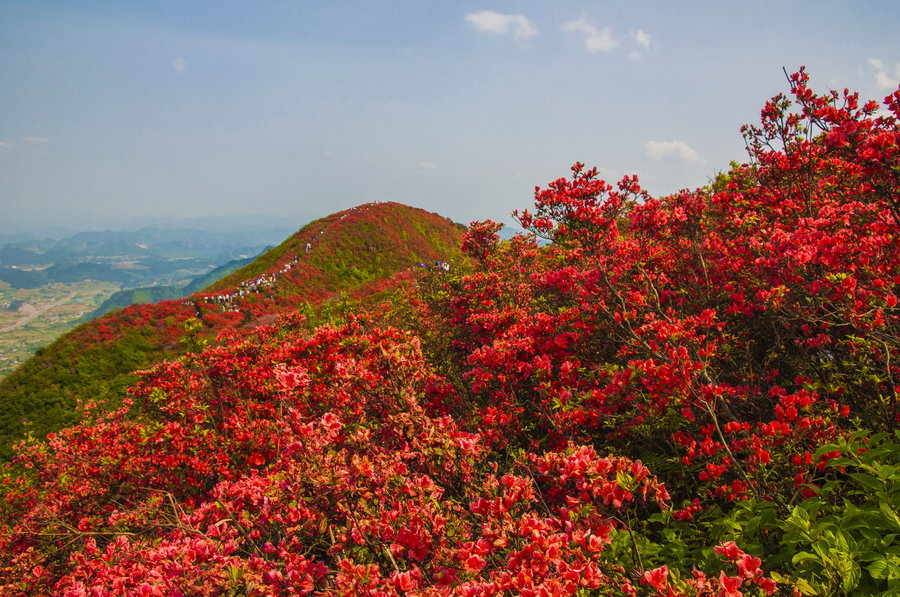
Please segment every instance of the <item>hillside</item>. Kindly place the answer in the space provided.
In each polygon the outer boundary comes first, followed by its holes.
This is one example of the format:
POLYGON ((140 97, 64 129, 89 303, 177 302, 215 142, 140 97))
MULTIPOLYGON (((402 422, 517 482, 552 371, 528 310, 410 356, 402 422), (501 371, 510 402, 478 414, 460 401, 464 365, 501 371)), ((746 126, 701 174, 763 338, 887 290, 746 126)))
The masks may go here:
POLYGON ((194 312, 193 335, 172 337, 198 350, 141 371, 117 409, 87 404, 82 422, 20 447, 0 485, 0 589, 4 595, 170 595, 502 597, 698 597, 897 596, 900 586, 900 89, 879 106, 846 91, 815 94, 803 69, 791 76, 791 96, 778 95, 764 106, 761 125, 743 128, 750 160, 721 174, 709 186, 657 198, 644 191, 634 175, 611 185, 583 163, 535 192, 533 208, 514 214, 527 234, 501 241, 498 222, 474 222, 460 238, 466 267, 407 267, 390 278, 416 279, 393 323, 378 310, 351 303, 341 316, 313 327, 299 310, 318 320, 336 293, 369 294, 385 286, 372 272, 390 272, 379 252, 398 250, 440 261, 458 228, 439 218, 394 205, 366 206, 313 223, 240 273, 185 301, 158 305, 142 326, 128 309, 96 331, 96 358, 126 330, 183 329, 182 314, 194 312), (199 347, 215 330, 230 330, 217 343, 199 347), (370 243, 393 238, 396 247, 370 243))
POLYGON ((131 372, 213 341, 221 330, 232 329, 242 334, 282 313, 343 298, 359 301, 405 282, 419 263, 458 259, 459 238, 464 228, 430 212, 393 203, 366 204, 313 222, 244 267, 189 298, 126 307, 79 326, 44 349, 0 382, 0 458, 9 458, 12 443, 28 434, 38 437, 78 421, 75 405, 81 400, 96 400, 112 404, 120 402, 124 390, 138 378, 131 372))

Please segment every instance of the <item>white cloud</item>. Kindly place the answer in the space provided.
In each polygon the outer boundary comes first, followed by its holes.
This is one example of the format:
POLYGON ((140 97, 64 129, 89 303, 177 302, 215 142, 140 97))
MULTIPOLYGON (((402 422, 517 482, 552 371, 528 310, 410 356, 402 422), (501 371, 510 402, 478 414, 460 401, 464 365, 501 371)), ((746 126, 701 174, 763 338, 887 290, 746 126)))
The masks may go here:
POLYGON ((49 139, 43 137, 31 136, 23 138, 23 141, 30 144, 44 144, 49 143, 49 139))
POLYGON ((437 164, 433 161, 426 161, 419 163, 419 167, 422 169, 433 169, 437 168, 437 164))
POLYGON ((593 54, 601 51, 608 52, 618 45, 618 41, 614 39, 610 26, 600 30, 592 23, 586 19, 582 18, 577 20, 566 23, 563 27, 563 31, 581 33, 584 37, 585 49, 593 54))
POLYGON ((651 36, 642 29, 638 29, 637 31, 632 31, 630 35, 633 42, 638 46, 638 49, 633 49, 628 55, 629 59, 637 61, 643 57, 643 50, 648 49, 651 45, 651 36))
POLYGON ((635 33, 633 34, 633 38, 636 43, 645 48, 649 47, 651 43, 651 36, 641 29, 640 29, 635 33))
POLYGON ((874 74, 875 82, 879 89, 886 90, 896 90, 900 83, 900 63, 895 66, 894 78, 887 74, 887 70, 884 64, 880 59, 874 58, 868 58, 867 62, 878 71, 874 74))
POLYGON ((650 158, 656 160, 678 161, 688 163, 700 163, 704 160, 699 156, 695 150, 682 141, 648 141, 645 145, 645 155, 650 158))
POLYGON ((900 80, 893 78, 889 77, 884 71, 880 71, 875 74, 876 83, 880 89, 891 90, 896 89, 900 84, 900 80))
POLYGON ((525 16, 519 15, 497 13, 492 11, 483 11, 469 14, 465 18, 478 32, 504 35, 511 33, 516 39, 523 40, 536 35, 538 31, 525 16))
POLYGON ((184 72, 188 70, 189 66, 187 62, 184 58, 179 57, 172 61, 171 66, 175 71, 180 72, 184 72))

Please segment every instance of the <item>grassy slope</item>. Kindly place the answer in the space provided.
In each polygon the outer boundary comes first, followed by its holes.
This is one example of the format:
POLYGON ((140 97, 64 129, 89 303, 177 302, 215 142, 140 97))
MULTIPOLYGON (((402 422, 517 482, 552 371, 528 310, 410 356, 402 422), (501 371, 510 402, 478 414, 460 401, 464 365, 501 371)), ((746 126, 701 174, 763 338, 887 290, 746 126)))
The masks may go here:
POLYGON ((30 433, 38 437, 77 422, 76 402, 80 400, 97 400, 115 405, 135 378, 132 372, 187 350, 193 345, 185 328, 188 321, 197 317, 204 325, 191 333, 208 342, 227 326, 244 332, 277 314, 307 306, 316 307, 340 299, 359 300, 403 283, 418 263, 459 259, 459 239, 464 227, 438 215, 395 203, 367 204, 314 221, 248 265, 188 299, 130 306, 77 327, 32 358, 0 382, 0 459, 9 459, 12 444, 30 433), (263 275, 273 275, 274 284, 234 301, 235 311, 227 312, 206 298, 237 290, 242 282, 263 275), (291 264, 289 271, 281 272, 286 264, 291 264), (306 253, 306 242, 313 247, 306 253))

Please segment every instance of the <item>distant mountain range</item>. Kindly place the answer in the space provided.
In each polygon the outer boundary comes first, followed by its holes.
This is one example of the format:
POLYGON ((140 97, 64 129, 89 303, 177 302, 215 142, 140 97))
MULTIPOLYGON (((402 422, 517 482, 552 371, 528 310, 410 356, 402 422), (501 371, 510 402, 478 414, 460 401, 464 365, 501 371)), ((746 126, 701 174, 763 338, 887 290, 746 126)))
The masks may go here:
POLYGON ((284 238, 291 231, 286 229, 251 230, 247 232, 144 228, 136 231, 82 232, 60 240, 45 239, 13 242, 0 246, 0 280, 15 288, 34 288, 53 282, 71 282, 89 279, 118 283, 129 287, 186 281, 205 273, 215 265, 253 256, 284 238))
MULTIPOLYGON (((93 230, 102 231, 118 231, 132 234, 146 229, 167 230, 189 230, 193 231, 232 234, 238 236, 261 233, 266 234, 272 231, 282 231, 278 238, 282 238, 296 230, 281 216, 242 215, 240 216, 207 216, 187 218, 173 218, 167 217, 143 218, 138 222, 104 222, 91 225, 93 230)), ((8 227, 4 229, 0 222, 0 245, 67 239, 86 230, 59 226, 8 227)), ((298 218, 299 222, 306 221, 310 218, 298 218)))
POLYGON ((232 254, 241 248, 263 247, 278 241, 291 233, 290 229, 280 228, 242 232, 177 229, 144 228, 136 231, 99 231, 81 232, 60 240, 45 239, 7 243, 0 246, 0 266, 32 267, 62 261, 77 261, 89 259, 105 260, 126 258, 147 259, 168 259, 190 257, 199 257, 209 259, 219 258, 224 254, 232 254))

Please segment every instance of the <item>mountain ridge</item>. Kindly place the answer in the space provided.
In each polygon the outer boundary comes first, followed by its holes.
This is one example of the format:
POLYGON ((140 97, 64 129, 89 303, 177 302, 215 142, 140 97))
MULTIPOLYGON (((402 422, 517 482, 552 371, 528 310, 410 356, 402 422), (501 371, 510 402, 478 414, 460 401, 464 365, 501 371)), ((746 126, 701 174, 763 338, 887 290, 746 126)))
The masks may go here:
POLYGON ((79 400, 95 399, 115 404, 135 379, 134 371, 214 341, 217 334, 228 328, 245 334, 272 316, 329 302, 345 296, 358 302, 410 281, 411 271, 423 262, 459 259, 459 240, 464 227, 434 213, 392 202, 367 203, 314 221, 232 274, 186 298, 128 306, 81 325, 36 354, 0 382, 0 458, 10 458, 12 443, 30 434, 40 436, 78 421, 75 406, 79 400))

